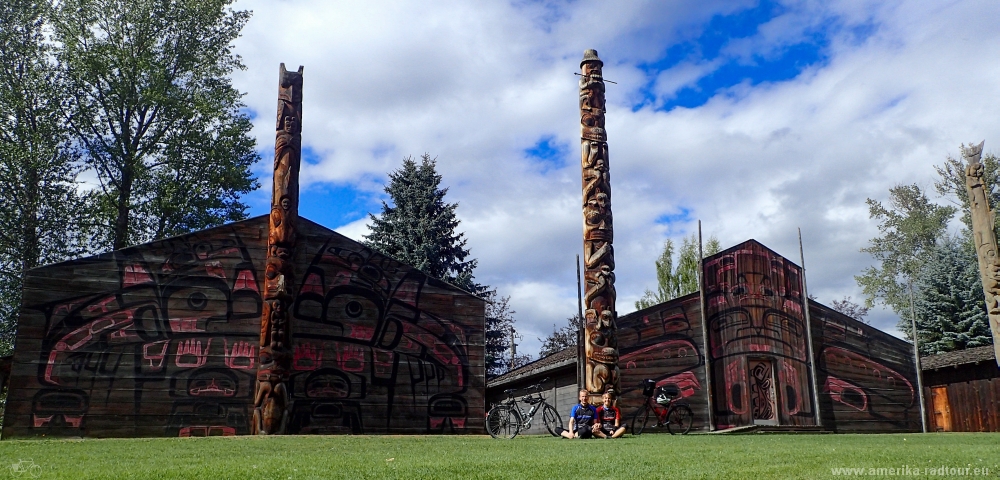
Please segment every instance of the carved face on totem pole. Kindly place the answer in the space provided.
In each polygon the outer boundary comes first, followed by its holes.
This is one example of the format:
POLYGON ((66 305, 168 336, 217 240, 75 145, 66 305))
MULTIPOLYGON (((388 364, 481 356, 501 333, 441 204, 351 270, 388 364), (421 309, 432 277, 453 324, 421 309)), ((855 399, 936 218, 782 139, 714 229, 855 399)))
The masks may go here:
POLYGON ((300 130, 302 91, 302 67, 296 72, 287 72, 283 63, 280 68, 272 197, 265 276, 265 302, 261 319, 260 356, 252 426, 252 433, 284 433, 288 419, 288 392, 285 386, 291 367, 291 327, 288 315, 293 300, 285 282, 294 282, 294 266, 292 262, 296 241, 295 222, 297 215, 298 189, 298 177, 301 143, 300 130))

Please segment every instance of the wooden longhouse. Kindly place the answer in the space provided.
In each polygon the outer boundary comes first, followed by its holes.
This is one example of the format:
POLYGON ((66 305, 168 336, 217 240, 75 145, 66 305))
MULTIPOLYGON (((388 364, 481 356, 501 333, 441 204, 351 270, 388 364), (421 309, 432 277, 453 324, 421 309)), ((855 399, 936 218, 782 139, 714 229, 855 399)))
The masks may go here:
MULTIPOLYGON (((622 394, 618 404, 626 417, 638 409, 644 399, 640 382, 652 378, 659 386, 674 385, 695 413, 695 430, 724 430, 755 425, 783 428, 815 428, 818 409, 822 429, 840 432, 921 431, 919 399, 911 344, 815 302, 809 302, 817 391, 811 379, 800 267, 751 239, 704 260, 705 315, 702 315, 702 296, 697 292, 617 318, 617 328, 622 394), (709 394, 713 408, 709 416, 709 394), (705 317, 708 328, 701 328, 705 317)), ((502 399, 504 388, 521 388, 549 376, 557 387, 560 413, 568 416, 565 387, 576 380, 577 368, 557 362, 550 367, 533 368, 532 364, 490 382, 486 399, 492 404, 502 399)), ((568 406, 577 403, 570 395, 568 406)))
MULTIPOLYGON (((232 435, 249 433, 257 364, 268 215, 87 258, 37 268, 27 272, 2 438, 70 436, 107 437, 232 435)), ((482 433, 484 418, 484 300, 423 273, 308 220, 298 218, 299 244, 293 261, 300 280, 294 285, 291 399, 289 433, 482 433)))

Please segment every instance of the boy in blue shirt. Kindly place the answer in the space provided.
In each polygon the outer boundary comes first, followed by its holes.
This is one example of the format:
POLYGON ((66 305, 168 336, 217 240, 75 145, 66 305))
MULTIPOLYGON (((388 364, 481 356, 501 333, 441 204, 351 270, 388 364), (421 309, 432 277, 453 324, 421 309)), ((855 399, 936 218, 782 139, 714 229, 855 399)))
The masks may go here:
POLYGON ((597 412, 595 407, 589 404, 588 400, 589 392, 585 389, 581 389, 579 393, 579 404, 574 406, 570 414, 569 429, 561 429, 559 433, 562 437, 571 439, 576 438, 586 439, 592 437, 593 433, 593 427, 597 412))

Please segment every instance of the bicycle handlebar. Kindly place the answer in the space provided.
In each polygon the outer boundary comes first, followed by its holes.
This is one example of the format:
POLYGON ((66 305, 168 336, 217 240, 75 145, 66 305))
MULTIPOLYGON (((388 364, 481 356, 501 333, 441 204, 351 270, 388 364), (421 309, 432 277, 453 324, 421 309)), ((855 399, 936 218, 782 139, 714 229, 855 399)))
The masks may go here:
POLYGON ((547 382, 549 380, 549 376, 543 379, 543 380, 536 384, 525 387, 525 390, 532 391, 530 390, 539 391, 543 390, 543 384, 547 382))

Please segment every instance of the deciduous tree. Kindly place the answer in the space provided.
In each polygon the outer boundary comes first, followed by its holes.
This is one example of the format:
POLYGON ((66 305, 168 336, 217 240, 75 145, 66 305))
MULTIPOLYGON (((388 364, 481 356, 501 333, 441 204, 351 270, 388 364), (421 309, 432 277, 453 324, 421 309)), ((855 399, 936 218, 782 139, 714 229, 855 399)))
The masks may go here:
POLYGON ((52 55, 52 46, 45 37, 44 28, 51 12, 48 1, 11 0, 0 3, 0 223, 5 227, 0 230, 0 356, 11 349, 20 302, 23 271, 40 265, 61 260, 79 251, 81 243, 75 223, 84 215, 74 178, 78 170, 66 126, 61 120, 60 105, 66 97, 52 55))
MULTIPOLYGON (((939 179, 934 183, 936 191, 945 198, 949 199, 960 209, 962 221, 966 229, 971 231, 972 227, 971 220, 971 213, 966 185, 965 165, 962 161, 948 155, 943 165, 935 166, 939 179)), ((993 153, 984 153, 981 159, 984 169, 983 183, 995 214, 1000 203, 1000 161, 993 153)), ((1000 222, 995 222, 995 229, 1000 227, 1000 222)))
POLYGON ((239 198, 258 186, 249 169, 258 158, 248 115, 243 112, 242 95, 231 84, 230 73, 245 68, 231 47, 251 13, 229 9, 232 0, 68 0, 59 3, 53 21, 59 63, 71 96, 64 113, 85 162, 100 181, 94 209, 102 223, 91 233, 107 247, 117 249, 136 243, 245 218, 247 207, 239 198))
MULTIPOLYGON (((655 262, 657 277, 657 291, 646 290, 642 298, 635 303, 636 309, 643 309, 687 294, 698 290, 698 243, 697 236, 683 238, 679 254, 676 269, 673 265, 674 244, 670 238, 665 242, 663 251, 655 262)), ((718 240, 713 236, 707 240, 704 250, 705 257, 716 254, 720 249, 718 240)))
POLYGON ((542 341, 542 345, 539 354, 539 358, 543 358, 571 347, 576 347, 578 344, 578 334, 583 328, 583 322, 579 314, 576 314, 566 319, 566 324, 561 327, 553 326, 553 332, 542 341))
MULTIPOLYGON (((854 302, 850 296, 846 296, 842 299, 832 301, 830 307, 834 310, 847 316, 863 322, 868 323, 865 318, 871 308, 854 302)), ((811 294, 809 299, 812 299, 811 294)))
POLYGON ((908 284, 916 280, 922 265, 928 254, 945 234, 948 222, 956 211, 955 207, 938 205, 931 202, 916 184, 910 185, 898 185, 890 189, 889 208, 875 200, 867 199, 871 218, 879 223, 880 235, 870 240, 869 246, 860 250, 872 255, 879 265, 867 268, 863 273, 855 278, 866 296, 865 305, 871 308, 877 301, 890 307, 901 317, 910 319, 908 284))

